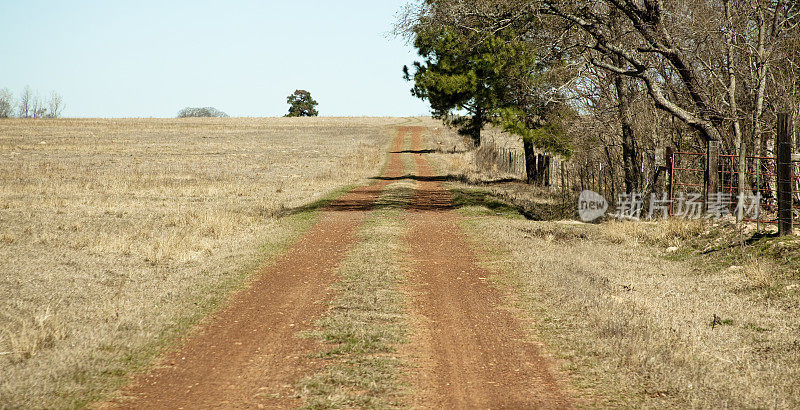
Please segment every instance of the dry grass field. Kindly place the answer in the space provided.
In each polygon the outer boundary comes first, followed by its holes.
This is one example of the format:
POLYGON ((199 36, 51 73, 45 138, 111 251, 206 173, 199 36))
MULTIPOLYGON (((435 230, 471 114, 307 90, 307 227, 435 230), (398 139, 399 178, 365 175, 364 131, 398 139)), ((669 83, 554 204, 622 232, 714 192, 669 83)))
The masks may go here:
MULTIPOLYGON (((521 308, 531 320, 534 337, 545 342, 553 355, 560 357, 587 405, 605 407, 689 408, 706 407, 737 408, 798 408, 800 398, 800 239, 751 238, 751 245, 740 247, 737 232, 727 223, 672 221, 587 224, 571 221, 535 221, 514 217, 496 217, 511 208, 559 206, 558 197, 536 188, 521 189, 519 183, 481 183, 497 177, 478 175, 471 153, 440 153, 431 154, 441 172, 455 179, 448 185, 453 192, 484 192, 470 197, 481 200, 460 210, 470 217, 464 226, 485 250, 486 265, 505 274, 493 278, 497 284, 512 291, 510 302, 521 308), (489 200, 508 203, 507 207, 485 208, 489 200)), ((451 146, 461 139, 443 131, 432 146, 451 146)))
POLYGON ((660 408, 714 407, 733 408, 797 408, 800 386, 800 294, 797 290, 797 276, 777 269, 775 262, 764 260, 742 265, 719 265, 717 261, 694 258, 675 260, 664 250, 710 230, 713 226, 666 223, 661 226, 614 223, 591 225, 480 218, 473 226, 475 236, 486 237, 492 231, 491 241, 498 253, 489 264, 510 273, 499 281, 518 289, 521 304, 533 317, 534 331, 560 355, 589 400, 597 405, 660 408))
POLYGON ((216 305, 259 265, 298 235, 313 220, 313 212, 293 213, 292 209, 320 199, 343 187, 379 173, 396 125, 420 120, 351 118, 281 119, 250 119, 0 120, 0 355, 0 407, 69 407, 93 401, 119 386, 129 372, 144 367, 168 342, 216 305))
MULTIPOLYGON (((79 407, 107 397, 199 320, 313 223, 319 203, 379 173, 398 125, 425 125, 429 160, 445 176, 464 226, 490 269, 501 273, 490 280, 503 289, 545 351, 559 358, 582 405, 663 408, 708 407, 799 407, 800 398, 800 240, 751 237, 749 246, 741 247, 731 227, 723 223, 670 221, 660 222, 584 224, 572 221, 527 220, 519 215, 552 217, 561 200, 544 190, 505 180, 509 175, 477 168, 468 142, 429 119, 285 119, 249 119, 3 120, 0 129, 0 407, 79 407)), ((403 303, 396 288, 404 279, 399 257, 405 220, 400 217, 417 183, 400 180, 385 190, 340 270, 334 307, 319 323, 320 332, 308 334, 328 341, 349 337, 355 328, 362 339, 386 341, 362 350, 359 339, 320 354, 331 359, 324 371, 301 381, 299 387, 311 406, 393 405, 405 388, 398 378, 404 363, 378 355, 407 332, 397 319, 403 303), (335 349, 354 347, 343 356, 335 349)), ((401 157, 407 175, 413 168, 410 153, 401 157)))

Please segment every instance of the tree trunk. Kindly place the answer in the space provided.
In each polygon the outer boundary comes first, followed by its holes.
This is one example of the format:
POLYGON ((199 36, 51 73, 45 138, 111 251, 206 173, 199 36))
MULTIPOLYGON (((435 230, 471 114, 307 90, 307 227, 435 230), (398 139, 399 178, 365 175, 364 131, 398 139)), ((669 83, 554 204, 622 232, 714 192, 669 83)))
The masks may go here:
POLYGON ((544 185, 545 169, 546 164, 545 155, 541 154, 537 154, 537 169, 536 174, 535 183, 540 186, 544 185))
MULTIPOLYGON (((779 13, 774 13, 771 25, 772 34, 770 34, 770 23, 766 20, 763 7, 757 3, 755 13, 758 35, 756 49, 756 91, 752 121, 752 126, 755 143, 754 155, 766 157, 768 142, 764 137, 762 116, 764 112, 765 95, 767 80, 767 75, 770 70, 770 62, 769 57, 772 53, 773 45, 767 38, 773 36, 779 13)), ((771 197, 771 188, 772 178, 757 176, 757 183, 758 189, 763 189, 762 196, 771 197)), ((758 160, 760 164, 758 172, 768 174, 773 172, 765 161, 758 160)))
POLYGON ((607 165, 609 170, 610 176, 611 198, 616 198, 616 181, 615 177, 616 173, 614 165, 614 160, 610 150, 608 144, 605 144, 605 150, 607 165))
POLYGON ((481 132, 485 118, 484 117, 484 112, 482 108, 478 106, 476 109, 472 119, 471 130, 471 136, 476 147, 479 147, 481 143, 481 132))
MULTIPOLYGON (((638 183, 641 179, 639 168, 636 163, 636 150, 631 113, 632 98, 628 85, 630 79, 626 78, 619 74, 613 74, 613 82, 618 99, 618 111, 622 134, 622 150, 624 174, 625 193, 633 193, 639 188, 638 183)), ((618 11, 612 10, 610 14, 611 26, 614 31, 621 31, 618 11)), ((621 56, 615 54, 610 57, 614 65, 619 67, 624 65, 621 56)))
POLYGON ((630 193, 635 192, 639 187, 637 182, 642 179, 636 161, 637 155, 631 115, 631 100, 630 91, 625 83, 627 79, 624 78, 620 75, 615 75, 613 81, 617 92, 619 117, 622 133, 622 150, 624 173, 624 181, 626 193, 630 193))
POLYGON ((523 147, 525 159, 526 181, 527 183, 531 184, 535 182, 537 175, 537 164, 536 155, 534 151, 534 147, 532 142, 527 141, 523 140, 523 147))
MULTIPOLYGON (((746 150, 743 141, 736 96, 737 86, 737 79, 735 69, 735 65, 734 50, 736 46, 733 34, 733 20, 730 5, 730 0, 724 0, 726 18, 728 26, 725 32, 727 51, 727 70, 729 78, 728 92, 730 108, 730 115, 733 120, 734 140, 735 149, 738 154, 738 192, 739 198, 743 198, 746 188, 746 150)), ((737 212, 736 216, 737 222, 743 221, 743 206, 737 206, 737 212)), ((734 184, 732 179, 727 183, 730 185, 734 184)))

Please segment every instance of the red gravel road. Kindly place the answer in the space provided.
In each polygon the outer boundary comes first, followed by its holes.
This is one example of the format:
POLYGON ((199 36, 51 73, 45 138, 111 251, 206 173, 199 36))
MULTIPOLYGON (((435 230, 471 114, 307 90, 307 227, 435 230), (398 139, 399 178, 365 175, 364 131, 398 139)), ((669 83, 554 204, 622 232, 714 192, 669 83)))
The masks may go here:
MULTIPOLYGON (((278 260, 263 270, 251 286, 233 296, 227 307, 207 318, 175 351, 165 354, 151 371, 136 378, 124 392, 125 400, 99 405, 126 408, 293 408, 303 403, 293 395, 296 382, 320 368, 308 354, 322 349, 315 340, 297 338, 298 331, 312 329, 314 320, 323 316, 337 267, 356 240, 357 230, 384 187, 402 176, 403 167, 400 155, 405 138, 411 134, 414 152, 421 149, 421 127, 400 127, 383 180, 351 191, 324 210, 318 222, 278 260)), ((414 154, 419 184, 408 210, 410 228, 407 238, 411 270, 408 281, 413 334, 406 349, 411 363, 419 368, 410 379, 416 394, 409 400, 414 407, 441 408, 570 408, 573 402, 561 391, 559 380, 551 373, 552 363, 542 356, 536 343, 530 341, 518 317, 502 306, 507 298, 486 280, 493 273, 479 267, 471 244, 459 226, 459 215, 452 211, 451 195, 438 183, 424 155, 414 154)))
MULTIPOLYGON (((188 337, 178 350, 164 355, 155 368, 134 380, 123 392, 127 399, 99 406, 143 409, 164 408, 231 408, 296 407, 302 403, 293 396, 294 386, 299 379, 313 372, 317 364, 306 356, 320 348, 315 341, 297 338, 298 331, 313 329, 313 321, 324 314, 330 286, 335 279, 335 270, 356 240, 356 233, 371 206, 391 179, 355 189, 332 203, 322 213, 317 223, 279 259, 264 269, 250 287, 234 295, 227 307, 209 317, 188 337)), ((391 153, 384 177, 397 179, 404 172, 400 153, 391 153)), ((405 133, 398 133, 392 148, 393 152, 402 151, 405 133)))
MULTIPOLYGON (((409 279, 410 294, 415 295, 412 305, 412 317, 416 318, 418 332, 413 337, 410 349, 422 371, 417 376, 420 394, 415 399, 415 406, 435 408, 569 408, 573 404, 560 388, 561 384, 551 372, 552 363, 541 355, 538 345, 529 339, 519 320, 510 310, 501 307, 507 300, 499 290, 486 282, 494 273, 479 267, 473 247, 459 225, 459 215, 453 212, 450 193, 432 179, 435 175, 423 154, 415 154, 416 170, 420 181, 411 205, 410 231, 406 239, 409 245, 412 270, 409 279)), ((420 152, 422 128, 412 129, 413 151, 420 152)))

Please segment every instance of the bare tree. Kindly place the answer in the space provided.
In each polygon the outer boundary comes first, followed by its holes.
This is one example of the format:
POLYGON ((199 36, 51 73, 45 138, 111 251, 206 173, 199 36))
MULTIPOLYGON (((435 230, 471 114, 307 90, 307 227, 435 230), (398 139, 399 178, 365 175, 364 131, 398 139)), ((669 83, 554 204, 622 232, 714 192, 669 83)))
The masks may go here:
POLYGON ((21 118, 30 118, 32 115, 33 92, 29 86, 25 86, 20 96, 18 106, 18 116, 21 118))
POLYGON ((0 92, 0 118, 11 118, 14 114, 14 98, 12 92, 6 88, 3 88, 0 92))
MULTIPOLYGON (((727 88, 730 117, 733 124, 734 140, 734 146, 738 155, 738 168, 740 171, 738 175, 738 191, 740 195, 744 194, 746 187, 746 151, 746 146, 744 143, 741 128, 741 121, 737 99, 737 90, 736 49, 738 46, 738 37, 734 33, 734 21, 732 7, 730 0, 723 0, 725 12, 725 26, 724 36, 726 48, 726 66, 728 78, 728 84, 727 88)), ((743 207, 737 207, 737 221, 742 221, 744 214, 743 207)))
POLYGON ((63 100, 60 94, 52 90, 50 97, 48 101, 48 111, 46 116, 50 118, 59 118, 63 109, 63 100))
POLYGON ((34 118, 42 118, 46 116, 47 110, 41 98, 38 93, 34 93, 30 100, 30 111, 29 115, 34 118))

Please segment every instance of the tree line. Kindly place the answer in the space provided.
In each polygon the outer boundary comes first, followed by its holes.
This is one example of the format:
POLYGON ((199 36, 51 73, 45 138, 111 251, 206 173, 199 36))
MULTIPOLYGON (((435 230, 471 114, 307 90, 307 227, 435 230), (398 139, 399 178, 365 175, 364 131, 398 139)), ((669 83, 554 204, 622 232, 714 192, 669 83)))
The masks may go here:
POLYGON ((60 117, 64 107, 63 99, 61 95, 54 91, 51 92, 48 98, 43 100, 39 94, 33 90, 26 85, 17 99, 10 90, 6 88, 0 89, 0 118, 56 118, 60 117))
MULTIPOLYGON (((397 25, 398 32, 413 41, 422 60, 403 70, 407 79, 414 82, 413 94, 430 102, 434 115, 444 119, 475 138, 486 124, 496 124, 521 137, 527 150, 535 148, 573 158, 574 162, 587 164, 601 162, 617 192, 642 192, 652 188, 658 147, 671 146, 680 150, 703 150, 709 141, 719 141, 723 152, 738 154, 737 169, 746 170, 745 155, 769 156, 773 154, 776 117, 781 112, 797 113, 800 103, 800 2, 773 0, 597 0, 583 1, 549 0, 429 0, 409 5, 397 25)), ((741 191, 760 188, 741 171, 737 185, 741 191)))
MULTIPOLYGON (((64 107, 63 98, 53 90, 47 100, 43 100, 38 93, 33 91, 30 86, 26 86, 17 100, 8 88, 0 89, 0 118, 56 118, 60 117, 64 107)), ((311 93, 305 90, 297 90, 287 97, 287 102, 290 106, 289 111, 286 117, 318 116, 317 101, 312 98, 311 93)), ((177 117, 182 118, 202 117, 227 118, 228 114, 213 107, 185 107, 178 112, 177 117)))

